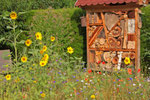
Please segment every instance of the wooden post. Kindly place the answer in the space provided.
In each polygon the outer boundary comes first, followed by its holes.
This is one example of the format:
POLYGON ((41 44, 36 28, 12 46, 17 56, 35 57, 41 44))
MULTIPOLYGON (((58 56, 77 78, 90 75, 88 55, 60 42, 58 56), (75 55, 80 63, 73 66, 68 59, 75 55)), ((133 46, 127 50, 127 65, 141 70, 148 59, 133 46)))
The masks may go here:
POLYGON ((86 25, 87 23, 86 27, 87 25, 86 29, 86 33, 87 47, 87 69, 91 68, 90 67, 90 61, 89 63, 90 59, 89 56, 90 58, 89 53, 90 53, 89 48, 89 13, 90 12, 86 11, 86 25))
MULTIPOLYGON (((138 27, 139 14, 138 13, 139 9, 137 7, 135 10, 135 37, 136 35, 135 42, 135 70, 137 74, 137 71, 140 67, 140 40, 139 42, 140 35, 138 27)), ((138 74, 138 76, 139 76, 139 75, 138 74)))

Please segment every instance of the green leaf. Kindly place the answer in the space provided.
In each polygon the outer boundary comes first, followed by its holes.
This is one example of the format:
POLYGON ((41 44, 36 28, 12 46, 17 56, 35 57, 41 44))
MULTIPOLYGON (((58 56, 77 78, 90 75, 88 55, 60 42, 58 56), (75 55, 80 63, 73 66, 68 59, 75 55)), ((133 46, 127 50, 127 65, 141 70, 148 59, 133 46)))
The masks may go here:
POLYGON ((20 42, 17 42, 17 44, 24 44, 25 42, 25 40, 21 40, 20 42))
POLYGON ((0 39, 0 43, 1 42, 6 39, 4 37, 0 39))
POLYGON ((10 26, 5 27, 8 29, 14 29, 10 26))

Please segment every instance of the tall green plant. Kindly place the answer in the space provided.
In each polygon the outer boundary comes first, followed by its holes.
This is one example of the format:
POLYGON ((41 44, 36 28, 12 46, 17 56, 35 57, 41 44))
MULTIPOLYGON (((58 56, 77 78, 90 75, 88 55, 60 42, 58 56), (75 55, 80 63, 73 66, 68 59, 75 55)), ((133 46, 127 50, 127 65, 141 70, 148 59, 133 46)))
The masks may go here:
POLYGON ((149 19, 150 13, 150 6, 148 6, 143 8, 142 9, 143 14, 142 12, 142 18, 143 26, 141 32, 141 53, 142 61, 142 65, 144 68, 144 70, 147 74, 148 76, 150 72, 150 17, 149 19))

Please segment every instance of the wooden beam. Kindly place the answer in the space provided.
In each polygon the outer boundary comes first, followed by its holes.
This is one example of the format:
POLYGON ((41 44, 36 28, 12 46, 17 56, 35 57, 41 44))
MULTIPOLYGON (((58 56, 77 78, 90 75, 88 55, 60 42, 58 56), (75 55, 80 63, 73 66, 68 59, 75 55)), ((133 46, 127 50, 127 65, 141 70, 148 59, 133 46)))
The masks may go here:
MULTIPOLYGON (((105 18, 103 12, 101 12, 101 14, 103 25, 105 33, 107 44, 110 44, 108 42, 108 32, 105 22, 105 18)), ((108 45, 108 46, 109 46, 110 45, 108 45)))
POLYGON ((140 63, 138 62, 140 58, 138 58, 138 8, 136 8, 135 11, 135 37, 136 35, 135 40, 135 69, 136 73, 139 66, 140 63))
POLYGON ((86 22, 87 25, 86 30, 86 34, 87 46, 87 69, 91 68, 90 67, 89 62, 90 64, 89 59, 90 61, 89 51, 90 53, 89 48, 89 44, 88 46, 89 42, 89 13, 90 12, 86 11, 86 20, 87 24, 86 22))
POLYGON ((128 20, 129 19, 125 18, 125 22, 124 33, 124 38, 123 45, 123 49, 126 49, 127 47, 127 39, 128 27, 128 20))
MULTIPOLYGON (((136 71, 137 72, 139 68, 140 70, 140 30, 138 26, 139 20, 139 10, 137 7, 135 10, 135 31, 136 35, 135 33, 136 36, 135 40, 136 40, 135 44, 136 42, 135 46, 136 45, 135 57, 135 61, 136 71)), ((137 76, 140 76, 140 73, 137 73, 137 76)))
POLYGON ((128 51, 135 52, 135 49, 121 49, 109 48, 88 48, 91 50, 100 51, 98 50, 103 51, 124 51, 124 52, 128 51))
POLYGON ((101 26, 97 27, 97 28, 94 32, 92 37, 91 38, 89 42, 89 45, 90 47, 100 32, 102 31, 103 27, 104 26, 101 26))

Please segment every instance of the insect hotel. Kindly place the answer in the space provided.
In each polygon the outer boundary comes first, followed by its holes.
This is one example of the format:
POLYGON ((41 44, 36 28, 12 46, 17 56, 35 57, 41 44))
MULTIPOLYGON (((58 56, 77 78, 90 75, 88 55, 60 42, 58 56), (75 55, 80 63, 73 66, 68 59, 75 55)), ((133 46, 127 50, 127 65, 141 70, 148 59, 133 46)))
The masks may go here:
POLYGON ((141 11, 139 8, 148 4, 148 0, 77 0, 76 4, 75 5, 86 10, 86 17, 81 17, 81 22, 82 26, 86 26, 87 52, 87 61, 88 69, 97 70, 113 71, 115 69, 125 68, 128 65, 134 66, 136 70, 137 69, 140 68, 140 30, 142 26, 142 24, 141 19, 139 15, 141 11), (127 60, 127 64, 125 64, 125 58, 127 60))

